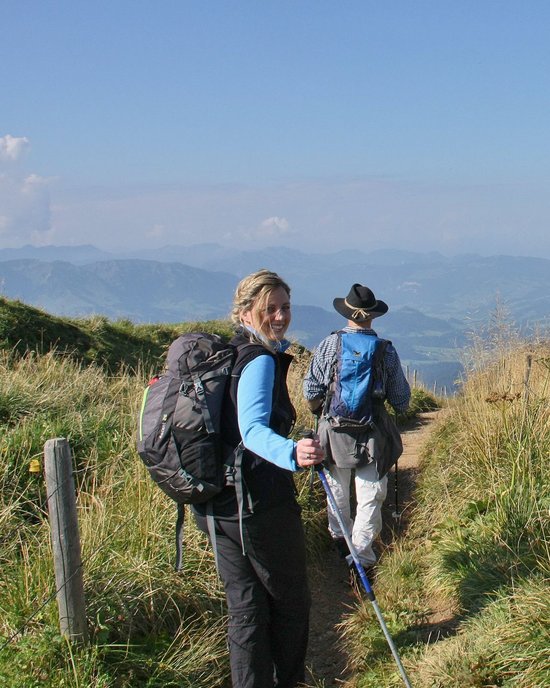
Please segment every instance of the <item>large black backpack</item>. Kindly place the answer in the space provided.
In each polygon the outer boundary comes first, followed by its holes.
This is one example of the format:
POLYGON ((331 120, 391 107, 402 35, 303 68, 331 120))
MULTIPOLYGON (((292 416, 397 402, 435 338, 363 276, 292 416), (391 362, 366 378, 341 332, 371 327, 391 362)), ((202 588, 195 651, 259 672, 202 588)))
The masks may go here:
POLYGON ((236 348, 225 342, 217 335, 198 332, 181 335, 169 347, 164 372, 150 381, 144 392, 138 419, 137 450, 154 482, 179 505, 176 529, 177 556, 176 569, 181 569, 182 536, 185 504, 195 504, 207 501, 220 492, 226 483, 234 467, 225 465, 225 452, 220 431, 220 424, 226 390, 236 355, 236 348))

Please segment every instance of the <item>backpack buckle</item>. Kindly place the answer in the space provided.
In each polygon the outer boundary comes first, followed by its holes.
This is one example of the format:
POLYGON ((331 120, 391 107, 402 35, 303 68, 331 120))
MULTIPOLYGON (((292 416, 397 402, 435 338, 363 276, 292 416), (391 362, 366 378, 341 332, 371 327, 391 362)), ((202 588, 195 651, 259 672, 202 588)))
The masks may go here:
POLYGON ((200 378, 198 378, 194 380, 194 388, 198 396, 204 396, 205 392, 204 387, 200 378))
POLYGON ((236 471, 235 466, 225 465, 224 475, 224 479, 225 485, 231 486, 235 486, 236 480, 236 471))

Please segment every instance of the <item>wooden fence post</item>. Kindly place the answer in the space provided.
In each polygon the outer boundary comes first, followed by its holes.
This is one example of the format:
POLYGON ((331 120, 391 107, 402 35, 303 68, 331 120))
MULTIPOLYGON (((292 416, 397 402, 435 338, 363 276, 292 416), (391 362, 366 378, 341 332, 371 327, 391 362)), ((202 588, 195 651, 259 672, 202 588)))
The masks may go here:
POLYGON ((44 446, 44 463, 48 509, 50 523, 61 634, 66 636, 71 640, 84 644, 88 643, 88 636, 82 571, 81 552, 76 506, 75 487, 72 466, 70 446, 67 440, 63 438, 47 440, 44 446))

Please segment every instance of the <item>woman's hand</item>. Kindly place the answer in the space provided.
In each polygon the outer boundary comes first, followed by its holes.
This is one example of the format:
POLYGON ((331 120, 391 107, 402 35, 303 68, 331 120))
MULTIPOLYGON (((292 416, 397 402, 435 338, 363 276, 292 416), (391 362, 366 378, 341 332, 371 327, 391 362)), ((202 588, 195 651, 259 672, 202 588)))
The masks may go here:
POLYGON ((325 452, 321 447, 318 439, 312 438, 305 438, 299 440, 296 445, 296 462, 300 467, 305 468, 321 463, 325 456, 325 452))

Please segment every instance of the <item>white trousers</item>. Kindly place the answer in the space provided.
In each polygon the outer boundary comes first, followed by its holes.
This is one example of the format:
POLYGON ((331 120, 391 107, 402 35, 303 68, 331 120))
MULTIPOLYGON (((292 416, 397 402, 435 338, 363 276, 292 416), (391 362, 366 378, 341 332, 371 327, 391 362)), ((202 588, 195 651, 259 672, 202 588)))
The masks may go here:
MULTIPOLYGON (((352 468, 340 468, 331 463, 329 470, 325 471, 328 482, 341 513, 346 530, 351 533, 352 542, 364 567, 376 563, 376 556, 372 547, 373 543, 382 530, 382 506, 386 497, 388 479, 387 475, 379 480, 374 462, 355 469, 355 486, 357 506, 355 518, 352 522, 350 510, 350 493, 352 473, 352 468)), ((328 526, 330 534, 334 538, 344 537, 336 516, 329 501, 328 506, 328 526)), ((353 564, 352 556, 348 555, 347 560, 349 565, 353 564)))

